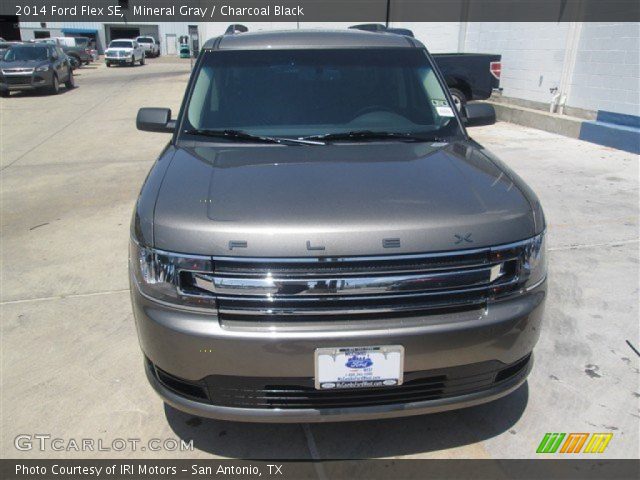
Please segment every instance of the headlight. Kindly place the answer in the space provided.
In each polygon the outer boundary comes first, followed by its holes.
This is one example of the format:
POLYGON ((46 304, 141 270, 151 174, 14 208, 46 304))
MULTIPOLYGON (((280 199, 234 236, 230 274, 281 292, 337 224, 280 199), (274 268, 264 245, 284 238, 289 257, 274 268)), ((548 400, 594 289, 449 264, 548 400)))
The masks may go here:
POLYGON ((545 280, 547 273, 545 232, 524 241, 492 248, 490 260, 494 265, 491 276, 492 288, 492 298, 498 298, 524 292, 535 287, 545 280))
POLYGON ((40 72, 44 72, 49 70, 50 69, 49 65, 44 65, 46 66, 43 66, 35 68, 35 71, 40 72))
POLYGON ((210 257, 181 255, 157 250, 142 246, 132 239, 130 243, 129 264, 133 278, 142 294, 150 298, 179 305, 201 307, 215 307, 215 300, 212 296, 188 288, 189 280, 192 273, 201 272, 210 274, 213 270, 213 264, 210 257))
POLYGON ((544 232, 529 240, 524 249, 521 270, 521 278, 525 288, 532 288, 544 280, 547 274, 546 241, 544 232))

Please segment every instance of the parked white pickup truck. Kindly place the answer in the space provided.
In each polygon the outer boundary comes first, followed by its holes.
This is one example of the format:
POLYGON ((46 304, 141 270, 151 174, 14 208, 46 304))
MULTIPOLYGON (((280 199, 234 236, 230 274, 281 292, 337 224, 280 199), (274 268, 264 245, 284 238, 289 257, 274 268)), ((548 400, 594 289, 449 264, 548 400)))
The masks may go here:
POLYGON ((110 42, 105 54, 105 61, 107 68, 114 64, 134 66, 137 61, 140 65, 144 65, 145 61, 145 51, 136 40, 128 39, 118 39, 110 42))
POLYGON ((159 43, 153 37, 149 36, 140 36, 135 39, 142 47, 145 51, 145 56, 148 58, 154 57, 153 58, 160 56, 160 48, 159 43))

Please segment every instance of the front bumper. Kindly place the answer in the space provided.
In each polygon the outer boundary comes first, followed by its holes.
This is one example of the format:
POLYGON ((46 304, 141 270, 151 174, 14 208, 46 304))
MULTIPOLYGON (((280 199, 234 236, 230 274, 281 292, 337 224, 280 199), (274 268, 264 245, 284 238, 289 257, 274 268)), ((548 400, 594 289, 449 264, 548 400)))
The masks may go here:
POLYGON ((160 304, 141 295, 136 286, 132 284, 132 301, 141 348, 148 360, 146 369, 150 383, 166 402, 181 410, 200 416, 239 421, 284 422, 317 422, 368 419, 421 414, 466 407, 493 400, 510 393, 524 382, 531 368, 530 354, 539 337, 546 294, 546 281, 534 289, 521 295, 493 302, 483 309, 380 322, 366 320, 348 325, 326 322, 316 328, 302 327, 253 326, 245 328, 222 326, 214 314, 182 310, 160 304), (413 401, 408 398, 381 405, 332 408, 238 408, 188 396, 160 381, 156 369, 187 382, 201 384, 208 378, 228 378, 231 383, 249 378, 277 379, 281 383, 312 382, 314 375, 314 350, 323 347, 351 347, 366 345, 403 345, 405 349, 404 370, 407 377, 413 372, 427 372, 458 368, 491 362, 506 368, 511 365, 519 365, 519 371, 500 382, 485 383, 475 390, 467 390, 459 394, 413 401))
POLYGON ((121 64, 125 65, 131 64, 132 60, 133 57, 105 57, 105 63, 116 64, 121 64))
POLYGON ((31 74, 23 75, 14 75, 4 74, 0 80, 0 89, 3 90, 8 91, 31 90, 48 87, 52 85, 52 72, 51 70, 43 72, 35 72, 31 74))

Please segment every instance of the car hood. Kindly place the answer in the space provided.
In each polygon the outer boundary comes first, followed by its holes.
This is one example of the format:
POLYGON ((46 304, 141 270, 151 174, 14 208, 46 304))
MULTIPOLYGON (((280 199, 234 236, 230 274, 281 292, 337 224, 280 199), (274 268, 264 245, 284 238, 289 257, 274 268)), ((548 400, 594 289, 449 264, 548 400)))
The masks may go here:
POLYGON ((0 68, 5 69, 10 69, 29 68, 27 69, 35 68, 46 65, 49 63, 47 60, 18 60, 14 61, 8 61, 10 62, 2 61, 0 63, 0 68))
POLYGON ((156 198, 153 228, 154 243, 157 248, 193 254, 247 256, 326 256, 412 253, 475 248, 512 242, 533 236, 536 229, 531 202, 519 186, 521 180, 498 166, 471 140, 445 144, 413 143, 377 143, 316 146, 248 146, 176 148, 164 155, 173 155, 156 198))

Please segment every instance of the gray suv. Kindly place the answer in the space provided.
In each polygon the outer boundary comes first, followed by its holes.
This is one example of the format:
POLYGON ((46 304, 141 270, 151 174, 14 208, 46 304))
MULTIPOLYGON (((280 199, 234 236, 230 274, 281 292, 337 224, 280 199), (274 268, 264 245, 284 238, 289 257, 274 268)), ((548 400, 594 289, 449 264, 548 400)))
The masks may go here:
POLYGON ((72 89, 75 85, 71 64, 68 58, 58 46, 50 44, 18 44, 10 47, 0 60, 0 96, 8 97, 11 91, 38 90, 46 90, 50 93, 55 94, 59 93, 61 84, 64 83, 67 89, 72 89))
POLYGON ((194 415, 230 420, 276 422, 319 422, 413 415, 471 406, 506 396, 524 383, 532 365, 532 351, 539 337, 546 293, 545 218, 536 194, 511 170, 467 135, 465 127, 496 122, 492 106, 471 103, 458 113, 430 54, 418 40, 393 33, 300 30, 288 32, 231 33, 208 41, 200 53, 176 120, 166 108, 142 108, 137 115, 138 129, 173 134, 145 180, 133 214, 129 260, 133 307, 148 380, 166 403, 194 415))

